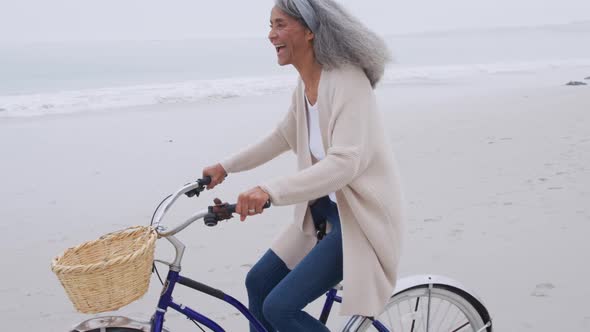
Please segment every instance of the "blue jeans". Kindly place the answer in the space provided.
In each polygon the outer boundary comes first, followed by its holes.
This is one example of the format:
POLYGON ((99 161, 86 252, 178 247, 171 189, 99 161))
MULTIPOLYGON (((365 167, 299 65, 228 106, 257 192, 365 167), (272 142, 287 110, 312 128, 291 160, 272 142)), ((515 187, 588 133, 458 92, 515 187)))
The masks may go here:
MULTIPOLYGON (((337 205, 326 196, 317 200, 310 208, 315 223, 321 219, 327 219, 332 226, 331 232, 327 234, 293 270, 289 270, 283 261, 270 248, 265 254, 251 269, 246 278, 246 284, 249 300, 249 309, 268 331, 292 332, 296 331, 316 332, 314 331, 330 332, 320 321, 301 310, 308 304, 323 295, 342 280, 343 274, 342 237, 337 205)), ((251 326, 251 332, 257 331, 251 326)))

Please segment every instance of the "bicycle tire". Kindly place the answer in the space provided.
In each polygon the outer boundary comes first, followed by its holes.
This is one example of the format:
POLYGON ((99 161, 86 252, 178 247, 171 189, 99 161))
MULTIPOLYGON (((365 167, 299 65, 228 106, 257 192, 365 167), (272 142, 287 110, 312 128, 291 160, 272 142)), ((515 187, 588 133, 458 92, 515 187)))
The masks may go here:
MULTIPOLYGON (((464 290, 447 285, 433 284, 431 289, 429 284, 423 284, 403 290, 392 296, 386 305, 385 310, 382 314, 375 318, 391 331, 400 332, 420 332, 427 331, 426 321, 428 320, 428 332, 492 332, 491 320, 487 310, 480 301, 464 290), (441 305, 447 304, 442 318, 438 316, 441 305), (429 291, 430 293, 430 311, 428 305, 429 291), (404 302, 404 309, 399 307, 404 302), (449 319, 452 315, 453 319, 449 319)), ((347 324, 349 328, 344 331, 357 332, 368 332, 377 331, 370 318, 363 317, 359 322, 347 324), (351 330, 350 326, 357 326, 351 330)), ((358 318, 354 316, 350 322, 358 318)))

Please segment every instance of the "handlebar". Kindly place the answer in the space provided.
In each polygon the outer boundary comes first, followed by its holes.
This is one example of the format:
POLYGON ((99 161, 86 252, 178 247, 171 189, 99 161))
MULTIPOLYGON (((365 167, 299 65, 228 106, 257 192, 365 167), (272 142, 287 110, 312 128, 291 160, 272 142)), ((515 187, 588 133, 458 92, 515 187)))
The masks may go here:
POLYGON ((209 184, 211 180, 210 176, 203 179, 200 179, 195 182, 186 184, 181 188, 177 191, 166 198, 161 204, 158 208, 155 214, 153 226, 157 228, 160 224, 164 216, 168 211, 171 206, 175 203, 178 198, 184 194, 187 194, 187 196, 191 197, 196 195, 198 197, 200 193, 205 189, 205 185, 209 184))
MULTIPOLYGON (((235 213, 236 204, 221 204, 210 206, 205 210, 198 211, 177 227, 169 231, 165 231, 165 227, 161 226, 162 219, 177 199, 183 195, 190 197, 198 196, 212 180, 208 176, 191 183, 187 184, 165 199, 156 211, 153 226, 160 237, 166 237, 171 236, 181 231, 197 220, 203 218, 205 225, 212 227, 217 225, 219 221, 232 218, 232 214, 235 213)), ((271 206, 270 200, 262 207, 265 209, 271 206)))

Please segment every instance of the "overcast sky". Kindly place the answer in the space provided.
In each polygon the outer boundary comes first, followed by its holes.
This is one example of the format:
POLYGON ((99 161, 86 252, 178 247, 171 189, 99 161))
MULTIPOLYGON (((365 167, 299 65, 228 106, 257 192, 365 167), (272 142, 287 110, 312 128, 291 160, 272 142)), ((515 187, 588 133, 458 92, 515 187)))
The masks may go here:
MULTIPOLYGON (((138 40, 234 37, 264 37, 268 31, 268 21, 272 0, 106 0, 0 0, 0 41, 110 40, 138 40)), ((585 20, 590 20, 590 0, 373 0, 339 0, 370 27, 382 34, 389 34, 462 28, 554 24, 585 20)))

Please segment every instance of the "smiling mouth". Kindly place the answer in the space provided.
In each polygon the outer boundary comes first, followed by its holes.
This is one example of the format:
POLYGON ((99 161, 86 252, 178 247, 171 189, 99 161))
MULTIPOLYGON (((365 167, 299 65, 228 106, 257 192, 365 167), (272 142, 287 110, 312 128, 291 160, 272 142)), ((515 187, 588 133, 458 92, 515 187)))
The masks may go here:
POLYGON ((281 50, 285 48, 285 45, 275 45, 276 50, 277 54, 280 53, 281 50))

